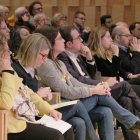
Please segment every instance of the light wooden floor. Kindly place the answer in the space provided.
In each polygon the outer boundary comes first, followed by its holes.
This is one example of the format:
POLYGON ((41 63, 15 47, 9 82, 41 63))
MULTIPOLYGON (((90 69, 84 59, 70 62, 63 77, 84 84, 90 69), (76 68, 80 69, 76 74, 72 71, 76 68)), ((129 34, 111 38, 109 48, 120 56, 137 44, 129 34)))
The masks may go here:
POLYGON ((117 129, 118 130, 114 130, 114 136, 115 136, 114 140, 123 140, 123 135, 121 130, 117 129))

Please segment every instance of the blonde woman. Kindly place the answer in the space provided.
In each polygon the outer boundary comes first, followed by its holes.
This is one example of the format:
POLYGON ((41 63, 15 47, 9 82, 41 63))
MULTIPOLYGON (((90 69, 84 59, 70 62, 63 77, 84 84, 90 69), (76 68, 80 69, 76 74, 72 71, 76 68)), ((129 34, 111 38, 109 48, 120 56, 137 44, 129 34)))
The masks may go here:
MULTIPOLYGON (((95 28, 94 28, 90 35, 88 42, 88 46, 90 49, 95 59, 97 67, 97 69, 101 72, 102 80, 106 80, 105 81, 111 77, 115 78, 116 80, 116 77, 120 69, 120 58, 118 57, 119 53, 119 51, 118 46, 114 45, 112 45, 112 39, 109 32, 107 28, 101 27, 97 27, 95 28)), ((124 81, 120 83, 122 83, 124 91, 123 94, 119 95, 120 94, 116 94, 116 96, 113 96, 122 106, 136 115, 136 116, 140 116, 140 101, 138 97, 133 90, 129 84, 125 81, 124 81), (115 97, 119 96, 119 98, 117 98, 115 97)), ((124 136, 125 139, 130 140, 133 138, 137 140, 138 140, 138 136, 135 135, 124 127, 123 124, 122 126, 121 124, 124 136)), ((124 74, 125 77, 126 73, 125 75, 126 72, 125 71, 121 70, 122 75, 124 74)))
POLYGON ((56 13, 53 17, 51 22, 52 26, 53 26, 58 29, 62 27, 67 25, 67 16, 64 15, 60 13, 56 13))
MULTIPOLYGON (((1 74, 0 81, 0 109, 4 109, 8 110, 8 140, 40 140, 63 140, 65 139, 70 140, 70 139, 74 140, 74 136, 71 128, 64 135, 64 136, 57 130, 38 124, 31 123, 36 121, 35 117, 39 115, 43 116, 44 114, 49 115, 57 120, 62 118, 62 114, 55 110, 45 101, 44 101, 36 94, 33 91, 22 84, 22 78, 19 78, 15 71, 11 68, 10 60, 10 56, 11 52, 8 47, 7 42, 7 41, 4 35, 0 33, 0 70, 1 74)), ((41 39, 44 43, 44 47, 48 45, 48 41, 44 37, 40 35, 41 39)), ((38 54, 36 57, 41 59, 41 56, 38 54)))

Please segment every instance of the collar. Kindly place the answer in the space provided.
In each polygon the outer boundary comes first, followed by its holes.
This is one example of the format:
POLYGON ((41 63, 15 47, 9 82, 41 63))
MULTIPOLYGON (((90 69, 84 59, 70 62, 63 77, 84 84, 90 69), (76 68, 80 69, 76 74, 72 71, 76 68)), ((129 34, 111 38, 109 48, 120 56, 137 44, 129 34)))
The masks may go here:
MULTIPOLYGON (((35 72, 33 71, 35 71, 34 68, 30 67, 25 67, 20 64, 23 68, 26 72, 30 74, 33 79, 34 77, 35 72)), ((20 61, 18 62, 20 63, 20 61)))
POLYGON ((84 29, 83 27, 79 28, 74 22, 73 25, 79 33, 84 29))
POLYGON ((128 51, 128 48, 125 47, 119 44, 113 42, 111 43, 118 46, 118 47, 126 52, 128 51))
POLYGON ((70 57, 75 58, 75 60, 78 56, 78 54, 72 53, 66 50, 64 52, 70 57))

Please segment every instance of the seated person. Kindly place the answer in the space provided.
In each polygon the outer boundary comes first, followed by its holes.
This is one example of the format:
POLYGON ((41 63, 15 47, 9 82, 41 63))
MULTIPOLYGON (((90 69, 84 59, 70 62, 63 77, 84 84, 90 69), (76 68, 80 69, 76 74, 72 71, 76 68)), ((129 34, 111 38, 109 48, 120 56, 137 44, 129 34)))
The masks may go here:
MULTIPOLYGON (((46 25, 42 25, 44 26, 39 26, 35 31, 35 32, 39 32, 41 33, 49 39, 52 46, 52 48, 49 53, 48 57, 49 57, 48 61, 43 63, 40 67, 37 68, 38 74, 41 78, 40 85, 46 86, 50 86, 52 90, 59 92, 61 92, 61 96, 65 99, 71 99, 69 100, 79 99, 84 105, 88 112, 94 109, 98 108, 98 105, 105 106, 109 107, 112 111, 114 116, 122 123, 128 128, 131 128, 126 125, 126 124, 130 116, 134 116, 128 111, 121 107, 110 95, 110 88, 104 83, 100 83, 95 86, 86 85, 78 81, 69 74, 65 66, 62 62, 57 59, 58 54, 64 51, 65 50, 64 41, 59 32, 56 28, 46 25), (126 117, 126 113, 127 115, 127 121, 123 118, 126 117), (129 114, 131 114, 132 115, 128 115, 129 114)), ((108 135, 105 135, 99 131, 101 140, 103 138, 109 137, 108 136, 114 139, 113 132, 113 128, 106 128, 109 124, 103 129, 102 127, 102 132, 105 128, 106 131, 109 130, 108 135)), ((112 120, 110 120, 110 124, 112 124, 112 120)), ((74 32, 75 36, 76 32, 74 32)))
POLYGON ((25 26, 30 29, 31 34, 35 29, 34 24, 33 26, 30 22, 29 24, 30 15, 28 11, 25 7, 18 7, 15 11, 15 15, 18 20, 15 22, 15 28, 19 27, 20 26, 25 26))
POLYGON ((21 44, 25 39, 26 38, 30 35, 29 30, 28 28, 24 26, 22 26, 18 27, 18 28, 14 30, 12 37, 13 38, 10 38, 8 45, 9 43, 9 47, 12 52, 11 58, 13 62, 15 61, 14 58, 17 54, 20 46, 21 44))
POLYGON ((48 19, 44 13, 39 13, 34 16, 34 20, 36 27, 40 25, 49 24, 49 23, 48 19))
MULTIPOLYGON (((119 71, 123 71, 123 70, 120 70, 120 58, 118 57, 119 53, 119 51, 118 46, 112 44, 112 39, 111 37, 108 29, 103 27, 98 27, 94 28, 90 35, 88 42, 88 46, 90 49, 91 50, 96 62, 97 68, 101 73, 102 78, 103 82, 105 79, 105 81, 111 77, 115 78, 116 80, 116 77, 119 71)), ((140 116, 140 111, 138 108, 140 100, 138 99, 137 102, 138 102, 137 111, 135 109, 136 102, 132 99, 137 98, 138 98, 134 92, 131 89, 131 95, 129 94, 125 94, 123 95, 124 99, 123 102, 127 101, 126 100, 125 97, 127 98, 128 96, 131 101, 126 105, 125 106, 129 106, 124 108, 126 108, 135 114, 135 115, 140 116), (133 105, 130 107, 131 103, 133 105), (133 95, 132 93, 133 92, 133 95)), ((134 136, 136 135, 129 133, 131 132, 127 130, 126 131, 124 126, 122 126, 122 128, 124 136, 125 139, 130 140, 133 138, 137 140, 138 138, 139 140, 138 136, 134 136)), ((126 86, 122 88, 125 88, 127 92, 128 86, 126 86)), ((123 81, 119 83, 123 83, 125 81, 123 81)), ((118 101, 121 105, 120 101, 118 101)), ((124 107, 124 103, 123 103, 122 107, 123 105, 124 107)), ((125 71, 123 73, 124 75, 125 71)))
POLYGON ((67 16, 64 15, 60 13, 56 13, 53 17, 51 21, 51 25, 58 29, 62 27, 67 25, 67 16))
POLYGON ((74 136, 72 128, 62 135, 62 133, 55 129, 47 127, 43 125, 37 124, 32 124, 36 121, 35 116, 39 115, 43 116, 44 114, 49 115, 57 120, 62 118, 62 114, 55 110, 45 101, 44 101, 36 94, 33 91, 22 84, 22 79, 17 76, 16 72, 11 69, 10 58, 11 51, 9 49, 7 43, 7 41, 4 35, 0 33, 0 65, 1 77, 0 82, 1 84, 0 89, 1 87, 0 94, 0 109, 4 109, 8 110, 8 140, 39 140, 39 139, 44 140, 74 140, 74 136))
MULTIPOLYGON (((18 54, 15 58, 17 58, 18 61, 13 63, 12 66, 17 73, 19 77, 23 78, 23 84, 26 85, 35 92, 41 97, 47 99, 47 100, 51 100, 52 98, 52 94, 50 88, 51 87, 40 87, 42 88, 38 89, 38 83, 39 77, 37 76, 37 72, 35 68, 40 66, 42 63, 47 61, 47 57, 51 47, 50 43, 47 38, 46 38, 42 35, 38 33, 37 33, 29 36, 25 39, 20 48, 18 54)), ((87 113, 87 111, 82 108, 83 105, 79 102, 78 104, 74 105, 73 106, 73 107, 70 106, 57 109, 57 110, 63 114, 67 114, 67 119, 64 120, 68 122, 73 126, 76 134, 75 137, 76 140, 85 140, 86 136, 86 132, 85 130, 87 129, 87 134, 91 140, 94 138, 97 140, 99 140, 99 139, 95 133, 95 132, 90 119, 87 113), (82 117, 82 121, 81 119, 82 117)), ((63 118, 62 118, 63 120, 65 119, 63 118)))

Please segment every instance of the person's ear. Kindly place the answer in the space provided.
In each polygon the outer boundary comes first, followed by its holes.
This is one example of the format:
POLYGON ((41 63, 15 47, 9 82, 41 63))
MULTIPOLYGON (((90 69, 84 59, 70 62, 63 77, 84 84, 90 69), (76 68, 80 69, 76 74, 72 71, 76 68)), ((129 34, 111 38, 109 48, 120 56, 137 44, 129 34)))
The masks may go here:
POLYGON ((67 42, 66 43, 66 48, 71 48, 72 47, 72 43, 73 42, 69 41, 67 42))
POLYGON ((118 43, 120 40, 120 36, 119 35, 115 35, 115 39, 118 43))

